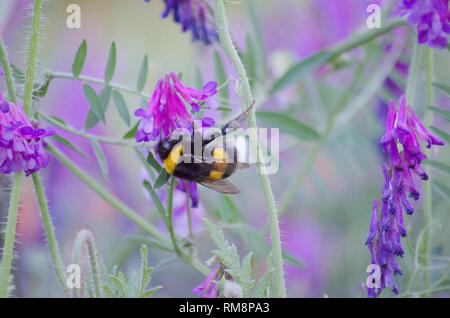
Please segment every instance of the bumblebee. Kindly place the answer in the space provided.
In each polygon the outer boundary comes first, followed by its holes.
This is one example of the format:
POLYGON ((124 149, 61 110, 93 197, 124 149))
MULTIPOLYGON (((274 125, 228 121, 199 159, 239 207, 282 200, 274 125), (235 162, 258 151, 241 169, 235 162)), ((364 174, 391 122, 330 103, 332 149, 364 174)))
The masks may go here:
MULTIPOLYGON (((158 143, 156 150, 167 172, 175 177, 186 180, 196 182, 215 191, 227 194, 236 194, 240 193, 239 189, 233 184, 226 179, 239 170, 248 168, 249 164, 238 160, 242 150, 235 142, 214 142, 217 136, 213 135, 207 138, 202 134, 201 141, 201 156, 195 154, 194 148, 196 140, 194 135, 195 129, 187 142, 182 135, 177 139, 172 136, 165 138, 158 143)), ((246 120, 249 110, 253 107, 254 102, 247 110, 221 128, 221 136, 240 128, 242 123, 246 120)))

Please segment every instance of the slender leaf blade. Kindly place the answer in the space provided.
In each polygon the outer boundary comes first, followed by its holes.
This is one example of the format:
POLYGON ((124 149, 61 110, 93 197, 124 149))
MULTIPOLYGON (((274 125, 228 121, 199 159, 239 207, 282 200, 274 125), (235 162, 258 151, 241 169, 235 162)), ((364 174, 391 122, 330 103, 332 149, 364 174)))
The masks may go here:
POLYGON ((92 147, 96 157, 102 173, 105 180, 109 180, 108 179, 109 170, 107 161, 101 146, 97 139, 90 139, 92 147))
POLYGON ((122 119, 127 125, 128 126, 130 126, 130 117, 128 109, 125 101, 121 93, 116 90, 114 90, 112 94, 112 97, 117 110, 119 114, 122 119))
POLYGON ((438 88, 443 92, 449 97, 450 97, 450 86, 445 85, 440 83, 433 83, 432 85, 438 88))
POLYGON ((105 116, 102 105, 100 99, 97 94, 91 86, 87 84, 84 84, 83 88, 84 92, 84 94, 89 104, 91 109, 96 116, 105 123, 105 116))
POLYGON ((59 135, 55 134, 56 135, 49 136, 58 142, 74 151, 80 155, 84 157, 87 157, 87 155, 76 147, 68 140, 64 138, 59 135))
POLYGON ((75 77, 77 77, 80 75, 84 65, 87 54, 87 43, 85 39, 84 39, 80 45, 76 53, 73 64, 72 65, 72 72, 75 77))
POLYGON ((433 168, 450 176, 450 166, 444 163, 432 160, 424 160, 423 162, 424 164, 433 168))
POLYGON ((309 126, 293 118, 293 117, 283 113, 271 112, 264 111, 260 111, 256 113, 259 119, 260 119, 268 125, 268 127, 275 128, 279 128, 281 132, 291 135, 302 140, 311 141, 318 141, 321 137, 319 133, 309 126))
POLYGON ((447 110, 439 107, 433 106, 428 106, 427 108, 448 121, 450 121, 450 111, 447 110))
POLYGON ((147 53, 144 57, 143 61, 142 61, 138 77, 137 86, 137 91, 140 92, 143 90, 147 81, 148 73, 148 57, 147 53))
POLYGON ((157 178, 153 187, 154 189, 158 189, 165 185, 167 183, 171 176, 165 169, 162 169, 160 172, 159 176, 157 178))
POLYGON ((294 65, 289 69, 279 79, 275 81, 270 91, 272 94, 282 89, 295 82, 298 82, 302 80, 328 61, 332 55, 329 51, 321 51, 309 57, 294 65))
POLYGON ((107 63, 105 71, 105 80, 108 84, 111 81, 114 75, 116 66, 116 47, 115 42, 112 42, 110 49, 107 63))

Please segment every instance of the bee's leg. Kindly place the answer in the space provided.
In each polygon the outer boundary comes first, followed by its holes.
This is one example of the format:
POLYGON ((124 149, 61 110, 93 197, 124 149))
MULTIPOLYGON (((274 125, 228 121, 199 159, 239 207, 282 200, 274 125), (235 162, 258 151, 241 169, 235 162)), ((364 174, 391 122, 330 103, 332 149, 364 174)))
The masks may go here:
POLYGON ((222 128, 222 134, 225 135, 227 131, 227 129, 231 129, 234 130, 240 128, 242 123, 247 119, 248 113, 255 103, 255 100, 245 111, 233 120, 228 123, 224 126, 222 128))

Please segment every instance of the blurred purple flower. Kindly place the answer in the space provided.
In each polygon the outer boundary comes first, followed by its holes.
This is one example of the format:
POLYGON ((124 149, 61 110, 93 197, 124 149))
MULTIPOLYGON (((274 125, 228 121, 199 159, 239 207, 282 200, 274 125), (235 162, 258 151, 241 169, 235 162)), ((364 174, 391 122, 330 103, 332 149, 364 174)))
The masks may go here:
POLYGON ((30 122, 23 109, 19 103, 6 102, 0 92, 0 173, 9 173, 24 170, 27 176, 36 171, 47 166, 49 159, 48 153, 44 150, 45 144, 44 138, 55 133, 50 129, 37 128, 37 124, 30 122))
POLYGON ((217 264, 213 269, 199 285, 194 288, 193 288, 192 292, 206 298, 217 298, 219 295, 219 289, 215 282, 220 280, 223 273, 220 264, 217 264))
POLYGON ((408 19, 409 23, 417 25, 418 41, 420 44, 427 43, 431 48, 443 49, 446 47, 448 39, 448 34, 450 34, 450 17, 448 0, 400 0, 399 7, 403 10, 403 14, 409 14, 408 19))
MULTIPOLYGON (((170 72, 159 80, 152 95, 146 110, 141 108, 135 111, 135 115, 142 118, 137 130, 136 137, 137 142, 163 139, 167 137, 177 128, 186 128, 190 130, 192 127, 191 123, 192 119, 186 108, 185 102, 190 104, 193 112, 198 112, 203 104, 209 102, 210 107, 214 108, 218 105, 209 98, 217 93, 217 83, 213 81, 206 84, 201 90, 191 87, 185 86, 174 72, 170 72)), ((212 118, 203 118, 202 121, 210 126, 213 123, 212 118)))
POLYGON ((382 168, 385 180, 382 190, 381 215, 379 209, 380 201, 374 198, 368 238, 367 236, 366 243, 371 254, 371 263, 379 265, 381 270, 380 288, 368 288, 368 297, 376 297, 385 287, 391 287, 394 293, 399 293, 392 274, 401 276, 402 272, 394 257, 402 256, 404 252, 401 243, 401 238, 407 235, 403 219, 403 210, 408 214, 412 214, 415 210, 407 198, 406 193, 415 200, 419 200, 420 194, 414 182, 413 173, 425 181, 429 178, 420 163, 428 157, 422 152, 419 140, 427 142, 428 149, 433 145, 443 145, 445 143, 428 131, 413 111, 412 107, 407 104, 404 94, 400 99, 398 109, 394 100, 389 101, 385 135, 381 139, 382 147, 387 154, 390 166, 383 162, 382 168))
MULTIPOLYGON (((174 21, 181 24, 183 33, 190 30, 192 34, 192 40, 195 41, 199 40, 203 42, 207 45, 212 43, 212 41, 218 41, 219 37, 216 29, 213 15, 213 11, 210 2, 207 0, 164 0, 166 6, 165 9, 161 15, 162 18, 167 18, 172 11, 174 21)), ((149 2, 149 0, 144 0, 145 2, 149 2)))

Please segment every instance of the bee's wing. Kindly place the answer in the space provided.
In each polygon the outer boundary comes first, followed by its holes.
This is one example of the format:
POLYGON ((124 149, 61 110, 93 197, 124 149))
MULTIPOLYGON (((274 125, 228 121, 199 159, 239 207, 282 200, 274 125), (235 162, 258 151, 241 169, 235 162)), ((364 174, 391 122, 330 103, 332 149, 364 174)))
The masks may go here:
POLYGON ((241 170, 249 168, 251 166, 247 163, 239 162, 237 163, 236 164, 236 170, 241 170))
POLYGON ((200 181, 199 183, 206 187, 215 191, 220 192, 226 194, 238 194, 241 192, 240 191, 235 185, 228 181, 221 179, 223 180, 219 180, 212 182, 204 181, 200 181))
POLYGON ((228 123, 224 126, 222 128, 222 134, 225 135, 227 129, 237 129, 241 127, 241 125, 247 118, 249 110, 254 106, 255 102, 253 102, 251 106, 250 106, 241 114, 236 118, 228 123))

